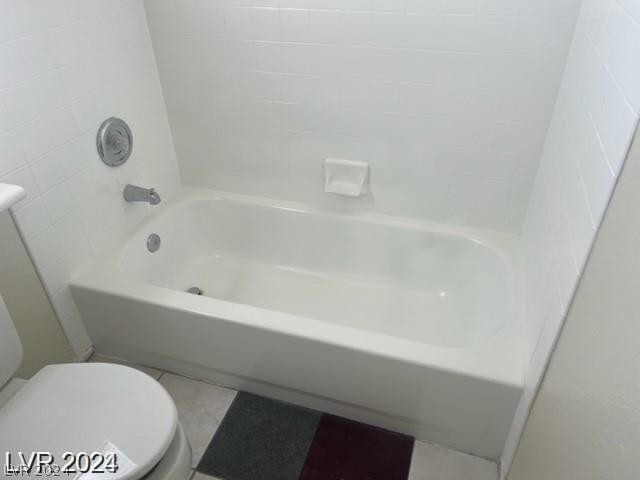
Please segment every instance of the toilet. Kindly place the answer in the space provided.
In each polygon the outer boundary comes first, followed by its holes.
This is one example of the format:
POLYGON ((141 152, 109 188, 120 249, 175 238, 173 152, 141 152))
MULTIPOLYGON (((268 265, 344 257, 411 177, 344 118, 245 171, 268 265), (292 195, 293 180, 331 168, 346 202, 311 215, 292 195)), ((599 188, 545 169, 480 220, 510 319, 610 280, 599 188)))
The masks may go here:
MULTIPOLYGON (((115 452, 117 470, 106 464, 107 473, 85 472, 70 473, 59 477, 80 480, 98 479, 103 480, 186 480, 191 472, 191 448, 177 417, 176 407, 171 397, 159 383, 144 373, 126 366, 100 363, 83 363, 46 366, 28 381, 13 378, 22 360, 22 345, 1 296, 0 299, 0 453, 0 478, 9 477, 6 468, 18 469, 35 452, 51 453, 55 466, 76 459, 75 470, 86 468, 87 462, 83 455, 98 452, 91 465, 96 465, 99 458, 110 459, 109 454, 115 452), (71 456, 63 457, 65 452, 71 452, 71 456)), ((32 478, 23 474, 10 476, 32 478)))

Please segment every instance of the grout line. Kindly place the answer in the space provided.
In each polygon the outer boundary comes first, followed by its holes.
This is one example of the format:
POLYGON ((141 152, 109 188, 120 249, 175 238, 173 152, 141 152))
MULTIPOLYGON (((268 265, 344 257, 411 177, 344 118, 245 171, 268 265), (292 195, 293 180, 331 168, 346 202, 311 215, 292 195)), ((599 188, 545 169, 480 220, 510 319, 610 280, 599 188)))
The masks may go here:
POLYGON ((159 38, 167 37, 203 38, 218 41, 232 41, 252 43, 263 43, 279 45, 308 46, 342 48, 377 49, 423 52, 442 54, 458 54, 465 55, 523 57, 561 59, 565 57, 570 45, 563 46, 562 49, 565 53, 561 54, 555 54, 524 52, 491 50, 455 49, 448 49, 428 47, 412 46, 379 45, 368 43, 348 43, 336 42, 332 43, 325 41, 299 41, 283 39, 284 40, 261 38, 223 36, 197 33, 178 33, 170 31, 158 30, 151 30, 152 41, 159 38))
POLYGON ((321 7, 315 8, 272 5, 258 5, 206 4, 191 0, 181 0, 176 2, 159 2, 155 5, 166 5, 170 3, 172 7, 197 7, 206 9, 227 10, 240 10, 251 11, 255 10, 276 12, 285 11, 291 11, 304 12, 312 14, 317 12, 321 13, 348 14, 363 14, 405 16, 434 17, 494 18, 509 19, 559 20, 574 20, 576 16, 532 14, 503 14, 479 11, 465 12, 425 12, 404 7, 398 8, 363 9, 338 7, 321 7))

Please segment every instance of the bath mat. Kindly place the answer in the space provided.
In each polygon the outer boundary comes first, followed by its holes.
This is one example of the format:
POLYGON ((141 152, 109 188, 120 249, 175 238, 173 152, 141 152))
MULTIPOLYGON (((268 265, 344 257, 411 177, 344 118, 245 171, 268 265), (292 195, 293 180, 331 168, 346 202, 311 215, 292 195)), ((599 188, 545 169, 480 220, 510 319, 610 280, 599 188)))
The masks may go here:
POLYGON ((239 392, 197 467, 198 472, 226 480, 297 480, 299 476, 322 413, 247 393, 239 392))
POLYGON ((385 430, 331 415, 324 414, 319 424, 300 477, 301 480, 407 480, 410 466, 414 440, 409 436, 385 430))

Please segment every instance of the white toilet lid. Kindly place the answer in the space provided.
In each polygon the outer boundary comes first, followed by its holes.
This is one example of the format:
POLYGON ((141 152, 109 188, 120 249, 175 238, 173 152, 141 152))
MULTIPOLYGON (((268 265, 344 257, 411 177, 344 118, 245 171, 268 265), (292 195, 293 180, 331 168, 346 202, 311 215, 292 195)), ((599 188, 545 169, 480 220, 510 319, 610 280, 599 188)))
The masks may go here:
POLYGON ((52 452, 57 463, 62 463, 62 452, 97 452, 108 442, 116 446, 133 464, 126 473, 117 477, 123 479, 140 479, 158 463, 168 448, 177 428, 177 415, 174 402, 161 385, 147 375, 131 368, 118 365, 97 363, 50 365, 36 374, 0 411, 0 452, 14 452, 14 459, 19 451, 27 455, 33 452, 52 452))

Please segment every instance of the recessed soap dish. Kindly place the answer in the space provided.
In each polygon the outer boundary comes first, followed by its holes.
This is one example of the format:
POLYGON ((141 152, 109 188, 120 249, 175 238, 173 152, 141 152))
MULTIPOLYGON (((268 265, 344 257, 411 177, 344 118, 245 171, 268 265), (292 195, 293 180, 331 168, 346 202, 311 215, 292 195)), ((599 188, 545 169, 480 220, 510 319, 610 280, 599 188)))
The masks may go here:
POLYGON ((362 196, 368 192, 369 172, 369 164, 365 162, 332 158, 325 159, 325 192, 354 197, 362 196))

